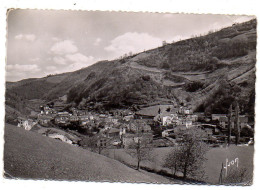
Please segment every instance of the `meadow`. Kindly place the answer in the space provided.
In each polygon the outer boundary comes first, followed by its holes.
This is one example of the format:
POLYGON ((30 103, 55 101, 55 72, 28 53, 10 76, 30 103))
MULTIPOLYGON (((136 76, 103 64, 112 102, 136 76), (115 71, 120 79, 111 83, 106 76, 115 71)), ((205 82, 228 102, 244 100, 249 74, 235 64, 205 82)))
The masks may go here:
MULTIPOLYGON (((222 162, 225 167, 226 161, 227 158, 229 162, 238 158, 238 168, 236 164, 227 169, 241 169, 245 168, 250 176, 253 174, 253 164, 254 146, 238 146, 232 145, 229 147, 223 147, 211 148, 206 154, 207 159, 204 164, 205 177, 206 177, 203 181, 210 184, 218 184, 219 180, 220 173, 222 166, 222 162)), ((170 170, 162 167, 166 155, 170 151, 171 147, 165 147, 161 148, 154 148, 151 158, 147 160, 141 162, 141 166, 159 172, 160 170, 164 170, 170 173, 172 172, 170 170)), ((118 160, 126 165, 134 167, 137 163, 136 159, 130 156, 125 149, 110 149, 108 150, 103 150, 103 154, 111 158, 118 160)))

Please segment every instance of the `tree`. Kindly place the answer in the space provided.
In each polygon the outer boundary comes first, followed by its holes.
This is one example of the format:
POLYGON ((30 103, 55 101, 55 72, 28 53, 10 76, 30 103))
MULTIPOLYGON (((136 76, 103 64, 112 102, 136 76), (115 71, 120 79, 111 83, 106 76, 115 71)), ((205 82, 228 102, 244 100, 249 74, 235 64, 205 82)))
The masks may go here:
POLYGON ((246 127, 245 127, 241 129, 241 137, 254 137, 254 130, 250 128, 246 127))
MULTIPOLYGON (((193 127, 177 134, 178 136, 182 136, 183 138, 176 149, 172 154, 173 158, 169 158, 165 160, 165 166, 170 166, 170 168, 174 167, 175 170, 176 168, 175 174, 177 171, 182 173, 184 179, 188 177, 186 176, 201 177, 199 178, 204 177, 203 163, 206 160, 205 155, 208 149, 208 145, 201 140, 205 137, 206 137, 206 133, 202 130, 196 127, 193 127)), ((170 154, 167 156, 170 157, 170 154)))
POLYGON ((179 166, 181 163, 180 164, 182 153, 181 155, 181 151, 176 147, 177 148, 172 148, 166 156, 163 166, 164 167, 171 169, 173 175, 176 176, 177 171, 179 170, 179 166))
POLYGON ((232 103, 229 108, 228 115, 228 145, 230 145, 231 141, 231 125, 232 111, 232 103))
POLYGON ((143 129, 142 125, 144 125, 142 121, 138 122, 136 134, 132 142, 128 147, 128 148, 127 152, 133 157, 137 159, 137 170, 140 170, 140 165, 141 161, 147 160, 151 160, 152 156, 152 152, 153 150, 151 146, 150 145, 150 140, 144 134, 142 129, 143 129))
POLYGON ((99 152, 97 153, 101 154, 101 151, 106 147, 102 146, 101 141, 102 138, 96 135, 97 136, 88 137, 83 139, 80 143, 80 145, 90 149, 90 151, 95 152, 99 152))
POLYGON ((140 136, 139 136, 129 145, 128 150, 127 150, 129 154, 133 157, 137 159, 137 170, 140 170, 140 165, 141 161, 148 160, 150 160, 152 156, 152 147, 149 146, 149 142, 147 142, 144 138, 140 138, 140 136))
POLYGON ((236 107, 235 108, 235 121, 234 125, 235 123, 236 137, 236 145, 239 144, 240 138, 240 132, 239 117, 239 105, 237 101, 235 103, 236 107))

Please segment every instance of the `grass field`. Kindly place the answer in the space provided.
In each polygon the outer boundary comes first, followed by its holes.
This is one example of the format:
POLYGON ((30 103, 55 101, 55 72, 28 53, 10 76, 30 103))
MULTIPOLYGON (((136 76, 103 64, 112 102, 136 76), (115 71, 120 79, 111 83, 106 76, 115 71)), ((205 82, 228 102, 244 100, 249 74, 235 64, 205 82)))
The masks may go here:
MULTIPOLYGON (((110 158, 64 143, 57 140, 42 136, 34 132, 28 131, 18 127, 6 124, 5 129, 4 162, 4 169, 7 176, 15 178, 51 179, 68 180, 103 181, 147 182, 160 183, 182 183, 178 179, 174 180, 152 173, 142 170, 139 172, 122 164, 133 166, 137 165, 136 159, 131 157, 124 149, 105 149, 102 153, 110 158)), ((246 168, 251 174, 253 171, 253 158, 254 146, 242 147, 232 145, 228 148, 211 148, 206 155, 207 159, 205 163, 205 172, 208 178, 205 182, 212 184, 218 183, 222 163, 225 164, 226 158, 230 161, 236 158, 239 158, 239 168, 246 168)), ((161 167, 164 161, 165 156, 171 148, 168 147, 164 148, 154 148, 150 161, 145 161, 141 162, 141 166, 157 171, 166 169, 161 167)))
POLYGON ((6 124, 4 137, 5 142, 4 149, 4 166, 5 176, 13 178, 36 179, 74 180, 93 181, 112 181, 133 182, 172 183, 174 182, 159 175, 154 174, 144 171, 139 172, 117 161, 95 153, 90 152, 81 148, 70 145, 57 140, 46 137, 31 131, 26 131, 22 128, 6 124))
MULTIPOLYGON (((207 177, 205 182, 212 184, 217 184, 219 180, 220 173, 222 165, 222 163, 225 164, 227 158, 230 161, 236 158, 240 159, 239 160, 239 164, 238 168, 246 168, 248 173, 253 174, 253 160, 254 146, 244 146, 244 147, 232 145, 228 148, 212 148, 207 152, 206 156, 207 160, 204 164, 206 177, 207 177)), ((150 161, 145 161, 141 162, 141 166, 147 167, 154 170, 158 171, 162 169, 162 165, 165 157, 168 152, 171 148, 168 147, 164 148, 155 148, 153 152, 153 156, 150 161)), ((118 160, 124 163, 131 165, 136 165, 136 160, 126 153, 126 151, 122 149, 116 150, 106 150, 105 154, 110 157, 118 160)))

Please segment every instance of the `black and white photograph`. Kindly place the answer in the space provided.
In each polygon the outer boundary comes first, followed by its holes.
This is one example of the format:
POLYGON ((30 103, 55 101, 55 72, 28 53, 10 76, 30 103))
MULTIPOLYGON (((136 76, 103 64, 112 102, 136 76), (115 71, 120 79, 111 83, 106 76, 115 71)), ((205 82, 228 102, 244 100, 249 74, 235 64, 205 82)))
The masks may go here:
POLYGON ((189 184, 233 186, 251 186, 254 182, 255 101, 257 26, 257 17, 252 15, 202 14, 168 13, 109 11, 23 9, 12 8, 7 11, 6 45, 5 110, 4 126, 3 175, 6 180, 40 180, 98 182, 146 183, 159 184, 189 184))

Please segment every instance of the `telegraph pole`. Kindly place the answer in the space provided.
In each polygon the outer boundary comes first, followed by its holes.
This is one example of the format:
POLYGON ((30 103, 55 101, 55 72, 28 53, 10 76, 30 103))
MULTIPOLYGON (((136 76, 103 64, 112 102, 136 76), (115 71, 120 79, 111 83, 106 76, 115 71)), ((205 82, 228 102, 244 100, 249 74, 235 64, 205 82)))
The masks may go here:
POLYGON ((230 145, 231 141, 231 125, 232 111, 232 104, 231 104, 228 111, 228 147, 230 145))
POLYGON ((235 123, 236 135, 236 145, 239 144, 240 138, 240 133, 239 118, 239 105, 237 101, 236 100, 235 111, 235 121, 234 125, 235 123))

